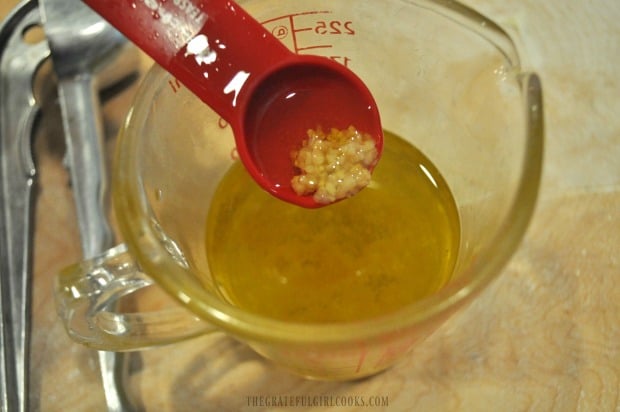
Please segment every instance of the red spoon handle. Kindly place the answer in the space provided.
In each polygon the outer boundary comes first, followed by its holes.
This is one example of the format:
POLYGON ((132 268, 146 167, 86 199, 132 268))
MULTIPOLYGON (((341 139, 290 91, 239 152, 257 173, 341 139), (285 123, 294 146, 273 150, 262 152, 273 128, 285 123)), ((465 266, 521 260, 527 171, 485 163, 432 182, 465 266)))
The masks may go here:
POLYGON ((92 8, 212 108, 226 120, 234 124, 241 119, 239 110, 252 88, 268 70, 281 63, 293 54, 236 3, 226 0, 83 0, 92 8))

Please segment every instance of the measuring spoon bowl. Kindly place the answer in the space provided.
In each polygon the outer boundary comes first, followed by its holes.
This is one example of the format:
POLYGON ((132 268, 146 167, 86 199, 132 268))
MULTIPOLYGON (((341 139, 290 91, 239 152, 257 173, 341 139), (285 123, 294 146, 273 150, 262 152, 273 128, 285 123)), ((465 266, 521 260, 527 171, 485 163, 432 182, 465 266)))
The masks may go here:
POLYGON ((290 154, 300 148, 309 128, 344 129, 351 126, 373 138, 379 159, 383 146, 383 135, 378 109, 370 91, 356 75, 344 66, 326 57, 296 54, 291 51, 237 4, 227 0, 190 0, 182 2, 127 2, 123 0, 84 0, 87 4, 99 13, 230 124, 234 134, 239 157, 254 180, 272 195, 291 203, 310 208, 324 206, 309 195, 298 195, 291 186, 291 179, 297 173, 290 154))

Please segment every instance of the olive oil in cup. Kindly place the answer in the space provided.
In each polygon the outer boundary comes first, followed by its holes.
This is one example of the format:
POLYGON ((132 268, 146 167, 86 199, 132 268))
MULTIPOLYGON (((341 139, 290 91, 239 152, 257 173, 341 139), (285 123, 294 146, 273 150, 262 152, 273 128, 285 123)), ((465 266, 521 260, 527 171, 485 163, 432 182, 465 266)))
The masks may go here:
POLYGON ((387 314, 437 292, 450 278, 456 259, 459 243, 459 222, 457 209, 447 184, 431 161, 409 143, 386 131, 383 158, 374 171, 371 185, 350 198, 321 209, 305 209, 278 200, 259 188, 239 163, 234 164, 219 184, 212 201, 208 217, 206 240, 207 256, 214 280, 221 294, 231 303, 249 312, 285 321, 300 322, 347 322, 366 319, 387 314))

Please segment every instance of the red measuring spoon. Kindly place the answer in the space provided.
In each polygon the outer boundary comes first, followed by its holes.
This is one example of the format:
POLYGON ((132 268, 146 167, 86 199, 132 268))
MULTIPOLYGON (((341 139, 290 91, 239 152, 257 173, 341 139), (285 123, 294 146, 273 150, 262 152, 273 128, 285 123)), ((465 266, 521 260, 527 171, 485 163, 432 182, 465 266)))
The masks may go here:
POLYGON ((290 155, 307 136, 307 130, 319 127, 344 129, 351 125, 374 138, 378 154, 383 150, 383 135, 376 103, 364 83, 352 72, 341 64, 327 58, 293 53, 237 4, 226 0, 83 0, 209 106, 231 125, 240 158, 255 181, 273 195, 288 202, 311 208, 322 206, 310 196, 299 195, 292 189, 290 181, 296 172, 290 155))

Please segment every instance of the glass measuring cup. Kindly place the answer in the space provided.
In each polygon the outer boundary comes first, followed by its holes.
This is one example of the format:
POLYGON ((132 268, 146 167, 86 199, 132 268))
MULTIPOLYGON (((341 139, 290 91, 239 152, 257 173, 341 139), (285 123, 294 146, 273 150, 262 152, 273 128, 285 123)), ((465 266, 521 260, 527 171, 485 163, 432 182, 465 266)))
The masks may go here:
POLYGON ((246 343, 267 358, 303 376, 326 379, 350 379, 370 375, 387 368, 464 304, 469 303, 501 270, 521 240, 535 203, 542 163, 542 101, 540 84, 536 75, 522 71, 517 50, 507 34, 491 21, 456 2, 387 0, 382 2, 343 0, 284 1, 280 0, 252 0, 239 3, 295 52, 322 54, 350 67, 369 87, 379 106, 384 127, 416 146, 437 166, 450 187, 458 208, 462 241, 451 281, 436 294, 383 317, 349 323, 327 324, 303 324, 280 321, 244 311, 223 299, 213 283, 205 250, 205 225, 211 198, 222 176, 237 161, 231 128, 160 68, 154 67, 145 78, 120 136, 113 180, 113 202, 124 244, 97 259, 73 265, 58 276, 56 294, 61 315, 73 339, 98 349, 131 350, 174 341, 219 329, 246 343), (152 284, 151 279, 179 302, 182 308, 132 313, 108 313, 108 304, 152 284))

